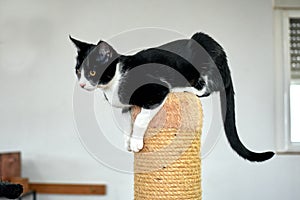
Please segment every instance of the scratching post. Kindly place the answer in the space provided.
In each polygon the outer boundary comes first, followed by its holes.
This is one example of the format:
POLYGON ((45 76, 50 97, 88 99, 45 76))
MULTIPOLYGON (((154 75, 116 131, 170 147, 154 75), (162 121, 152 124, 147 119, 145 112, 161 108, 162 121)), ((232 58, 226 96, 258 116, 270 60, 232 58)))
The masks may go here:
MULTIPOLYGON (((163 107, 150 123, 145 135, 144 142, 144 147, 142 151, 134 154, 134 200, 174 200, 178 199, 183 200, 201 200, 201 192, 200 147, 200 140, 202 124, 202 109, 200 101, 195 95, 188 93, 170 93, 163 107)), ((140 108, 133 108, 133 119, 138 113, 140 108)))

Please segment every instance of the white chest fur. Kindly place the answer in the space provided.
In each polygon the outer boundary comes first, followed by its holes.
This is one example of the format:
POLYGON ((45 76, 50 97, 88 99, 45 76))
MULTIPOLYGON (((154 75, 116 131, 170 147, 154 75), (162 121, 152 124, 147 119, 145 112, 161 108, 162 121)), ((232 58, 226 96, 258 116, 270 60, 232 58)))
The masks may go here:
POLYGON ((122 108, 126 107, 126 105, 122 104, 120 101, 120 99, 118 93, 121 76, 120 70, 120 64, 117 64, 116 69, 116 70, 115 74, 113 78, 108 84, 104 85, 101 85, 97 87, 101 88, 105 95, 108 101, 112 106, 122 108))

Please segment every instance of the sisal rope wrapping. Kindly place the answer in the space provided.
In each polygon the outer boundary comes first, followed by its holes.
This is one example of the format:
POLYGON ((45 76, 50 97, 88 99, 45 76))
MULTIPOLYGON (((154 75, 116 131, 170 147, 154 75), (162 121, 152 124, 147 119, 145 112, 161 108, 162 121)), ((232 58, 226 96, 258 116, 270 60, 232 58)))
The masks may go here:
MULTIPOLYGON (((202 123, 202 109, 200 101, 195 95, 188 93, 170 93, 163 107, 153 119, 149 125, 144 138, 144 147, 141 152, 134 154, 134 200, 174 200, 178 199, 191 200, 201 200, 201 183, 200 142, 202 123)), ((133 120, 139 112, 139 108, 133 108, 133 120)))

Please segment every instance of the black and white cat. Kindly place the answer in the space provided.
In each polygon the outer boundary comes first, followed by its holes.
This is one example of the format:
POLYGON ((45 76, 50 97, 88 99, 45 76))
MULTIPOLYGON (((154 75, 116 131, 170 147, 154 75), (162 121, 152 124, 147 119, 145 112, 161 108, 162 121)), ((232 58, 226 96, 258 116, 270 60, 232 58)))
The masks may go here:
POLYGON ((143 137, 149 123, 162 106, 168 93, 173 92, 189 92, 193 93, 199 97, 204 97, 209 95, 213 92, 220 92, 222 113, 226 135, 230 145, 240 156, 250 161, 262 161, 270 159, 274 154, 273 152, 256 153, 249 150, 242 144, 237 134, 235 119, 234 90, 225 52, 221 46, 209 36, 203 33, 196 33, 189 39, 177 40, 158 47, 146 49, 133 55, 120 55, 107 43, 103 41, 99 41, 97 45, 78 41, 70 36, 70 38, 76 46, 78 51, 76 67, 75 68, 80 86, 86 90, 91 91, 100 88, 103 92, 107 100, 112 106, 122 108, 124 112, 128 111, 134 105, 139 106, 142 108, 135 121, 132 128, 131 135, 126 138, 127 149, 136 152, 140 151, 143 147, 143 137))

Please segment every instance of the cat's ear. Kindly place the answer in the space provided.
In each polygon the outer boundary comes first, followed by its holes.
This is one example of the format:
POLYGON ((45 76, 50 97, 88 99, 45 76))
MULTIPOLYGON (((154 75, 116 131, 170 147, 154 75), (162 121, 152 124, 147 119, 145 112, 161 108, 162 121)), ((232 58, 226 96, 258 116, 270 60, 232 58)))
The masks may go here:
POLYGON ((97 60, 103 63, 107 63, 114 55, 115 53, 116 55, 116 51, 107 43, 103 41, 99 41, 97 45, 97 51, 98 55, 97 60))
POLYGON ((90 44, 89 44, 75 39, 70 36, 72 35, 69 35, 70 40, 74 43, 78 51, 78 52, 83 51, 85 51, 92 46, 94 45, 90 44))

